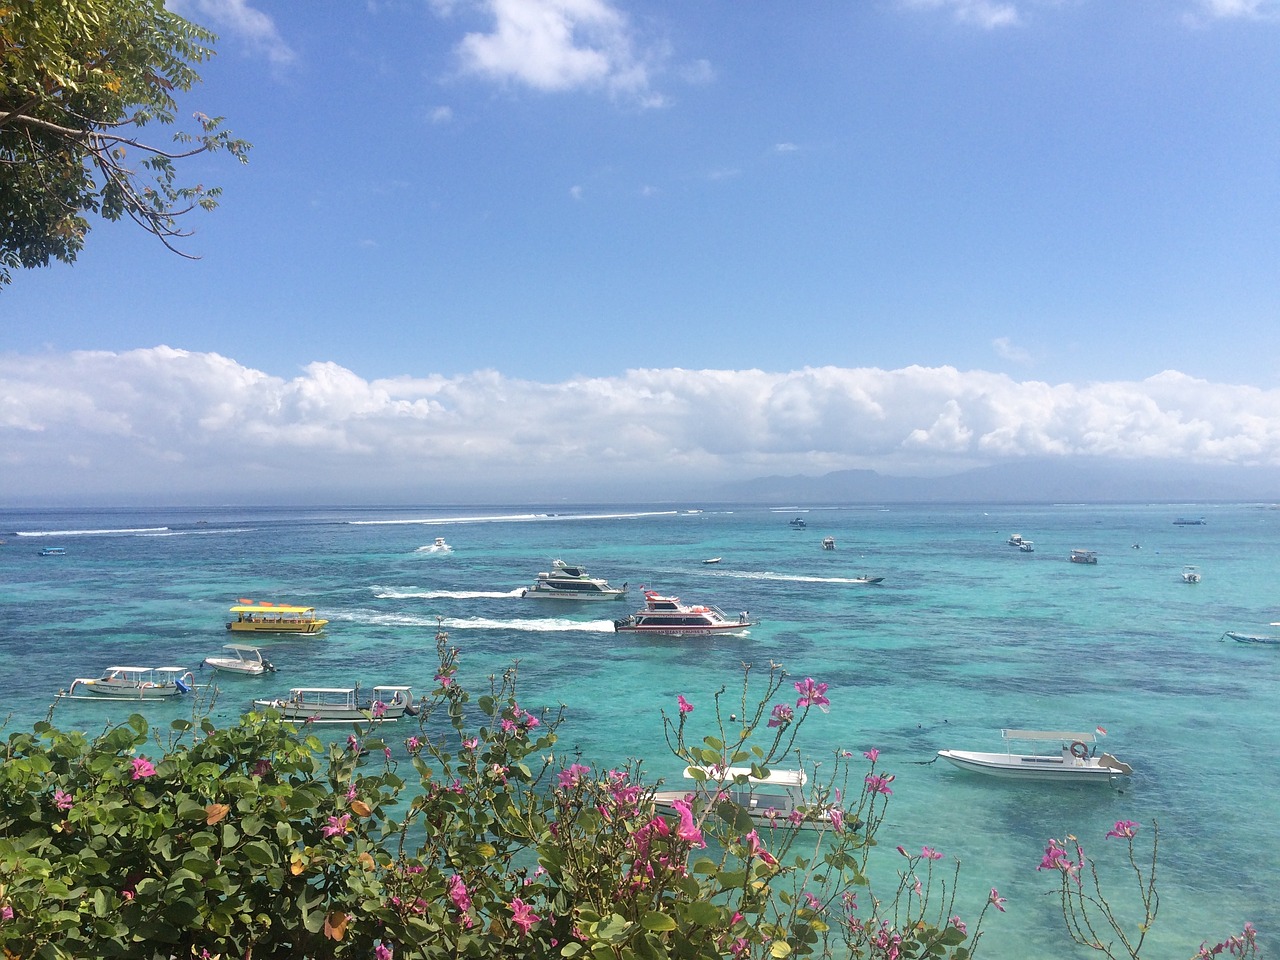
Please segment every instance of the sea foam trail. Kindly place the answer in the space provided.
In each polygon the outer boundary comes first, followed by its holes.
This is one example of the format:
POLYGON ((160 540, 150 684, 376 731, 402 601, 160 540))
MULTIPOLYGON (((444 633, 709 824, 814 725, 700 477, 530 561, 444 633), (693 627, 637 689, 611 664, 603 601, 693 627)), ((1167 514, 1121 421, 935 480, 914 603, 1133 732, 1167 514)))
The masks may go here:
POLYGON ((380 599, 484 599, 519 598, 524 589, 519 588, 508 591, 481 591, 401 589, 375 586, 370 588, 375 598, 380 599))
POLYGON ((630 519, 676 515, 676 510, 615 513, 535 514, 513 514, 485 516, 464 516, 452 517, 346 521, 350 525, 378 526, 393 525, 441 525, 471 523, 530 522, 551 522, 614 519, 630 519))
POLYGON ((737 579, 811 583, 853 584, 866 585, 866 581, 855 578, 809 576, 797 574, 788 574, 765 571, 761 572, 741 571, 737 572, 729 571, 717 571, 709 576, 737 579))
POLYGON ((96 529, 82 530, 21 531, 16 531, 15 535, 21 537, 57 537, 136 534, 155 534, 170 530, 166 527, 153 527, 149 528, 96 529))
POLYGON ((355 611, 345 615, 338 615, 334 618, 390 626, 437 628, 456 630, 502 630, 540 633, 563 632, 611 633, 616 631, 613 622, 609 620, 591 621, 578 621, 562 618, 530 619, 501 619, 478 617, 444 617, 422 616, 399 613, 383 613, 363 611, 355 611))

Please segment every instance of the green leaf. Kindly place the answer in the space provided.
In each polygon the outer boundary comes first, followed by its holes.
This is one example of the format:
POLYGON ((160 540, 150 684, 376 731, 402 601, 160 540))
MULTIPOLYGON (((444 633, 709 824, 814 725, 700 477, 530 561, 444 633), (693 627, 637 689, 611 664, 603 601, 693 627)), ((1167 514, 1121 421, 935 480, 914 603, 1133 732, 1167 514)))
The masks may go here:
POLYGON ((677 924, 674 918, 664 913, 657 911, 649 911, 641 919, 641 925, 645 930, 659 932, 676 929, 677 924))

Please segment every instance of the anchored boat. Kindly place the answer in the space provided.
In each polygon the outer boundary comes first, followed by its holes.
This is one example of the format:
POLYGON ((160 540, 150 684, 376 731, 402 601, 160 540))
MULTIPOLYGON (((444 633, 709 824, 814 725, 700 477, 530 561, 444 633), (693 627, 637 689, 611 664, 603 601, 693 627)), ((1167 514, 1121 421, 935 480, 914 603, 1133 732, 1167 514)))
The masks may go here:
MULTIPOLYGON (((703 791, 720 800, 729 800, 753 819, 767 822, 786 821, 802 827, 814 828, 833 822, 833 811, 843 812, 839 805, 806 795, 807 776, 802 769, 769 769, 767 777, 759 778, 752 776, 750 767, 686 767, 684 776, 701 784, 703 791)), ((687 801, 698 787, 682 790, 658 790, 653 795, 653 801, 661 813, 672 813, 675 801, 687 801)))
POLYGON ((259 710, 270 709, 278 711, 284 719, 289 721, 319 723, 381 722, 395 721, 406 715, 416 715, 418 709, 414 704, 410 686, 380 685, 373 687, 371 696, 362 698, 359 685, 348 688, 292 688, 286 698, 253 700, 253 707, 259 710))
POLYGON ((1004 753, 990 753, 955 750, 939 750, 938 756, 961 768, 998 777, 1029 780, 1109 783, 1132 774, 1132 767, 1107 753, 1097 753, 1095 733, 1006 729, 1001 732, 1004 741, 1060 742, 1060 752, 1049 754, 1014 754, 1011 747, 1004 753))
POLYGON ((108 668, 98 678, 76 678, 64 695, 71 697, 91 696, 108 698, 138 700, 155 700, 171 698, 190 692, 195 685, 193 674, 184 667, 163 667, 113 666, 108 668))

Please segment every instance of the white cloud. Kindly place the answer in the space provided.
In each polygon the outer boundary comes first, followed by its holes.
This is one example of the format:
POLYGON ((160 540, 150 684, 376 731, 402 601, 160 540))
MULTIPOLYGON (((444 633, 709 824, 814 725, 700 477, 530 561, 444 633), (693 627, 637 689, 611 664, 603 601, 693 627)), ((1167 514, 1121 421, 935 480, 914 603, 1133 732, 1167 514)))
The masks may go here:
POLYGON ((992 346, 997 356, 1003 359, 1020 364, 1030 364, 1033 358, 1029 352, 1013 344, 1009 337, 999 337, 992 340, 992 346))
POLYGON ((1198 0, 1198 7, 1206 16, 1217 19, 1239 19, 1272 20, 1280 19, 1280 0, 1198 0))
POLYGON ((271 17, 249 5, 248 0, 166 0, 167 6, 175 12, 218 33, 233 36, 264 55, 276 66, 283 66, 293 62, 297 56, 280 35, 271 17))
POLYGON ((191 500, 203 492, 288 495, 299 490, 354 491, 476 489, 518 498, 530 485, 611 487, 632 490, 674 477, 693 483, 855 468, 942 473, 1024 457, 1074 456, 1280 466, 1280 391, 1211 383, 1171 371, 1140 381, 1053 385, 987 372, 913 366, 896 370, 819 367, 788 372, 640 369, 615 377, 538 384, 485 371, 459 377, 405 376, 370 381, 333 362, 312 363, 290 380, 271 376, 223 356, 159 347, 146 350, 0 356, 0 494, 8 498, 63 495, 85 502, 111 494, 163 493, 191 500))
POLYGON ((450 122, 453 118, 453 113, 452 108, 446 105, 439 105, 430 110, 428 116, 430 121, 434 124, 442 124, 450 122))
POLYGON ((979 26, 986 29, 994 29, 1018 24, 1021 20, 1018 7, 1012 0, 900 0, 907 8, 948 11, 958 21, 979 26))
POLYGON ((643 106, 662 106, 663 98, 650 89, 650 66, 636 48, 632 28, 626 16, 605 0, 483 0, 481 5, 494 22, 491 31, 468 33, 456 48, 464 71, 500 82, 511 82, 551 93, 583 89, 600 89, 633 98, 643 106))

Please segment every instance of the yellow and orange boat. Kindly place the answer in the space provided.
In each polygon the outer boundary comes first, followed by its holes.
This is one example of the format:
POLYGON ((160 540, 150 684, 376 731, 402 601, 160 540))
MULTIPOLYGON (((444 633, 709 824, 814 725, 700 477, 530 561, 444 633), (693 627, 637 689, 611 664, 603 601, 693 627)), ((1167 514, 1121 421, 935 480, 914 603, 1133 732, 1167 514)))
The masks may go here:
POLYGON ((237 617, 226 624, 227 630, 236 633, 267 633, 316 634, 323 630, 328 620, 316 617, 314 607, 262 602, 241 598, 238 604, 231 607, 229 612, 237 617))

